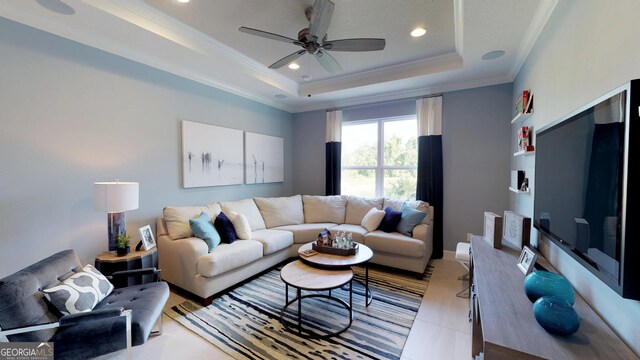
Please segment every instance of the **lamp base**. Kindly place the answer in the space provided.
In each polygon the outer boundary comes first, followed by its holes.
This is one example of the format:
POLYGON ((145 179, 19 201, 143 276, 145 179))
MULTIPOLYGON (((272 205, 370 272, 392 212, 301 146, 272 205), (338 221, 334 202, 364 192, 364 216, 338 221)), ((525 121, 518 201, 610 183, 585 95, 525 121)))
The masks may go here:
POLYGON ((113 251, 117 249, 118 237, 121 235, 126 233, 126 229, 125 212, 114 212, 112 213, 108 213, 108 250, 113 251))

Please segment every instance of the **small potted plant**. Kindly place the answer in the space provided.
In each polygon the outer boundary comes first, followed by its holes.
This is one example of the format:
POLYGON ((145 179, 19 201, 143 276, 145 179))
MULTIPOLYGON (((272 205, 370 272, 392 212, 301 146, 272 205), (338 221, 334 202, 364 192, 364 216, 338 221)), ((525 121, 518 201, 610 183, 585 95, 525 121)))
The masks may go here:
POLYGON ((122 256, 126 255, 130 253, 130 247, 129 245, 131 236, 125 233, 118 236, 117 253, 118 256, 122 256))

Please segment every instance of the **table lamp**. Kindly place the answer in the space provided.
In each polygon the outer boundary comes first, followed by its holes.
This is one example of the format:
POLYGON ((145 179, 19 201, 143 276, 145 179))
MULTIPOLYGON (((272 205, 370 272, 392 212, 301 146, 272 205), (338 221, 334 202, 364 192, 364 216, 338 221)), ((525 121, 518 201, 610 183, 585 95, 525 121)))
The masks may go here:
POLYGON ((139 203, 139 183, 135 182, 117 182, 98 182, 94 183, 93 192, 94 210, 108 213, 108 251, 116 251, 118 236, 126 233, 125 211, 138 209, 139 203))

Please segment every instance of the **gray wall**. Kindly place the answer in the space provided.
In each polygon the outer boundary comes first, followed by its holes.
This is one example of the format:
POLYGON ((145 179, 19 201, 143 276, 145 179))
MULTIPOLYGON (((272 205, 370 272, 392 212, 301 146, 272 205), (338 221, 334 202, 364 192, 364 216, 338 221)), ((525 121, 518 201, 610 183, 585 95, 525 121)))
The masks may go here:
MULTIPOLYGON (((518 92, 524 89, 530 89, 534 95, 534 115, 528 120, 529 124, 539 129, 588 103, 627 81, 640 77, 640 28, 637 24, 637 15, 640 11, 640 2, 633 0, 623 0, 612 2, 590 1, 559 1, 554 12, 515 80, 513 102, 518 92)), ((546 239, 539 239, 539 246, 543 254, 562 274, 568 278, 575 288, 613 328, 636 353, 640 355, 640 333, 637 328, 640 323, 640 302, 623 299, 575 261, 546 239)), ((511 197, 511 206, 524 214, 533 216, 533 195, 511 197)), ((535 159, 512 159, 512 167, 524 167, 533 178, 535 159)), ((532 238, 536 239, 538 235, 534 229, 532 238)), ((512 139, 516 130, 515 125, 512 129, 512 139)), ((535 183, 531 187, 535 194, 535 183)))
POLYGON ((93 263, 93 257, 107 248, 106 214, 92 210, 92 184, 96 181, 124 180, 140 182, 140 209, 127 212, 127 228, 137 244, 139 227, 148 224, 155 226, 154 218, 160 215, 164 206, 211 203, 221 200, 263 196, 291 195, 293 187, 293 118, 291 114, 208 87, 0 18, 0 124, 0 231, 0 278, 66 247, 75 249, 84 263, 93 263), (182 189, 180 165, 181 152, 180 119, 284 137, 285 147, 285 183, 182 189))
MULTIPOLYGON (((511 84, 499 85, 443 94, 443 119, 444 203, 444 250, 455 251, 457 242, 466 240, 466 232, 482 233, 483 211, 502 213, 507 208, 509 199, 504 190, 509 186, 509 147, 510 116, 512 89, 511 84)), ((324 110, 294 115, 295 152, 294 159, 295 172, 294 179, 294 192, 324 194, 324 145, 326 116, 324 110)), ((415 98, 401 101, 348 108, 343 110, 343 121, 350 121, 416 114, 415 98)))

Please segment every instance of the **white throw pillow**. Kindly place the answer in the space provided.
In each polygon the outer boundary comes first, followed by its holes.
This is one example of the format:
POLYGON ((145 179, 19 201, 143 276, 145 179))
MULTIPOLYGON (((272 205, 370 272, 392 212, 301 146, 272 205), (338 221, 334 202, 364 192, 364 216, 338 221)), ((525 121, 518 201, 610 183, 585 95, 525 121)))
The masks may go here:
POLYGON ((368 230, 367 231, 371 232, 377 229, 385 215, 385 210, 380 210, 374 207, 369 210, 362 219, 361 226, 368 230))
POLYGON ((251 240, 251 227, 247 218, 242 214, 237 213, 232 211, 228 215, 229 218, 236 232, 238 239, 245 240, 251 240))

